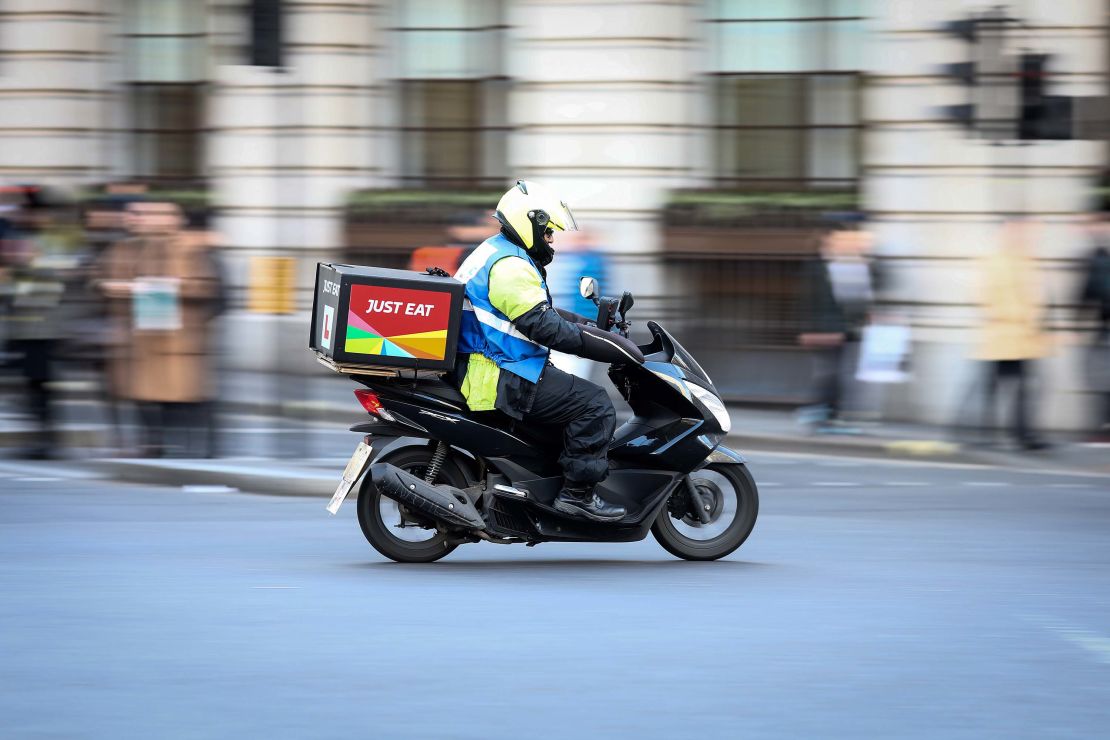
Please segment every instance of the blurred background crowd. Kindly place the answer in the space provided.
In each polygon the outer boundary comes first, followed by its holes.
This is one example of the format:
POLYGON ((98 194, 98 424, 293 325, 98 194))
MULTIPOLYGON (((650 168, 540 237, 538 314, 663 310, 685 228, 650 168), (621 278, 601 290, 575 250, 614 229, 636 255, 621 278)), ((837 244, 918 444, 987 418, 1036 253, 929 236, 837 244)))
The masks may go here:
POLYGON ((33 421, 26 456, 58 454, 58 393, 78 378, 104 408, 102 446, 128 455, 219 455, 215 431, 230 376, 280 377, 284 401, 325 372, 306 349, 315 263, 329 261, 418 269, 457 266, 461 255, 495 230, 489 211, 518 176, 553 186, 571 204, 585 231, 559 238, 551 281, 557 304, 574 304, 578 275, 596 275, 605 293, 634 292, 634 321, 664 321, 702 362, 728 402, 780 409, 810 433, 853 434, 880 420, 944 426, 1031 450, 1049 439, 1104 438, 1110 431, 1110 135, 1106 104, 1110 74, 1110 0, 1026 0, 999 6, 959 0, 693 0, 667 3, 576 0, 7 0, 0 21, 0 344, 6 402, 0 422, 33 421))

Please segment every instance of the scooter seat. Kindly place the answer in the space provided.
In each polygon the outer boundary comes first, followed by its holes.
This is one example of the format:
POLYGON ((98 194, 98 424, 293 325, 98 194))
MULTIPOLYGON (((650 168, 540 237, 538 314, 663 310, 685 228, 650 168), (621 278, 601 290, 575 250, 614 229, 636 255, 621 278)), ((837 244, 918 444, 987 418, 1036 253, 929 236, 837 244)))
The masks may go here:
POLYGON ((443 400, 466 409, 466 400, 460 391, 451 384, 445 381, 438 379, 423 379, 418 384, 419 391, 443 400))

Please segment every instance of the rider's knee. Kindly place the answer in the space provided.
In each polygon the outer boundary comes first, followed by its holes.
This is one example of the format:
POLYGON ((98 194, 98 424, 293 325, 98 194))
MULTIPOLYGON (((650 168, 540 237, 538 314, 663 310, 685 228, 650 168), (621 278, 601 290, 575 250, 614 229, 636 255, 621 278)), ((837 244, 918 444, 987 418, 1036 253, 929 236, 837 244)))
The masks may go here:
POLYGON ((591 383, 589 386, 589 392, 586 407, 592 415, 603 418, 615 418, 615 409, 611 400, 606 392, 601 386, 591 383))

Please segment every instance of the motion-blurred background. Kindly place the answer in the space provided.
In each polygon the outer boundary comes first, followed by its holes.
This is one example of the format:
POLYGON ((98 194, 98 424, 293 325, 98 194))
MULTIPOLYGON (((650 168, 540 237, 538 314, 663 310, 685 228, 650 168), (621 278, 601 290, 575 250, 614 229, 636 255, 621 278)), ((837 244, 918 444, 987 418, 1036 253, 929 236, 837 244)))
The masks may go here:
POLYGON ((309 397, 325 372, 306 349, 315 263, 327 260, 396 267, 455 266, 460 252, 494 232, 490 213, 500 194, 519 176, 555 187, 573 207, 584 232, 560 238, 551 281, 557 301, 573 301, 579 274, 595 274, 606 293, 634 292, 634 319, 666 322, 705 366, 728 401, 793 412, 813 432, 847 433, 878 419, 959 428, 1000 427, 1015 445, 1039 447, 1043 430, 1099 436, 1110 415, 1106 321, 1110 311, 1108 156, 1107 86, 1110 75, 1110 0, 1025 0, 1001 6, 955 0, 712 0, 681 2, 558 0, 6 0, 0 13, 0 293, 7 423, 31 418, 42 432, 25 450, 35 456, 55 451, 59 393, 82 389, 106 407, 103 446, 129 454, 216 454, 218 446, 199 439, 169 443, 158 429, 211 430, 223 408, 248 396, 279 411, 309 397))

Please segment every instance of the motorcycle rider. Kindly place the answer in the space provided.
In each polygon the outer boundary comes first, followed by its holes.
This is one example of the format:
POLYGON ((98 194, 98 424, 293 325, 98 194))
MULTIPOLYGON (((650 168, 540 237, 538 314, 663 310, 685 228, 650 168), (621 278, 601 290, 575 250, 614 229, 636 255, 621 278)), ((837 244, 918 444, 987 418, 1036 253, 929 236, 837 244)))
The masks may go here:
POLYGON ((625 508, 603 500, 593 488, 608 475, 608 450, 615 426, 615 410, 602 387, 556 368, 547 358, 551 349, 604 362, 643 362, 643 355, 630 340, 587 324, 584 317, 552 307, 546 281, 546 266, 553 260, 555 231, 578 230, 571 209, 548 189, 535 182, 520 180, 499 201, 494 217, 502 224, 499 233, 483 242, 465 259, 454 276, 466 285, 458 352, 461 356, 455 377, 471 411, 497 410, 522 421, 562 426, 564 448, 559 459, 565 482, 553 506, 562 513, 598 521, 616 521, 626 514, 625 508))

